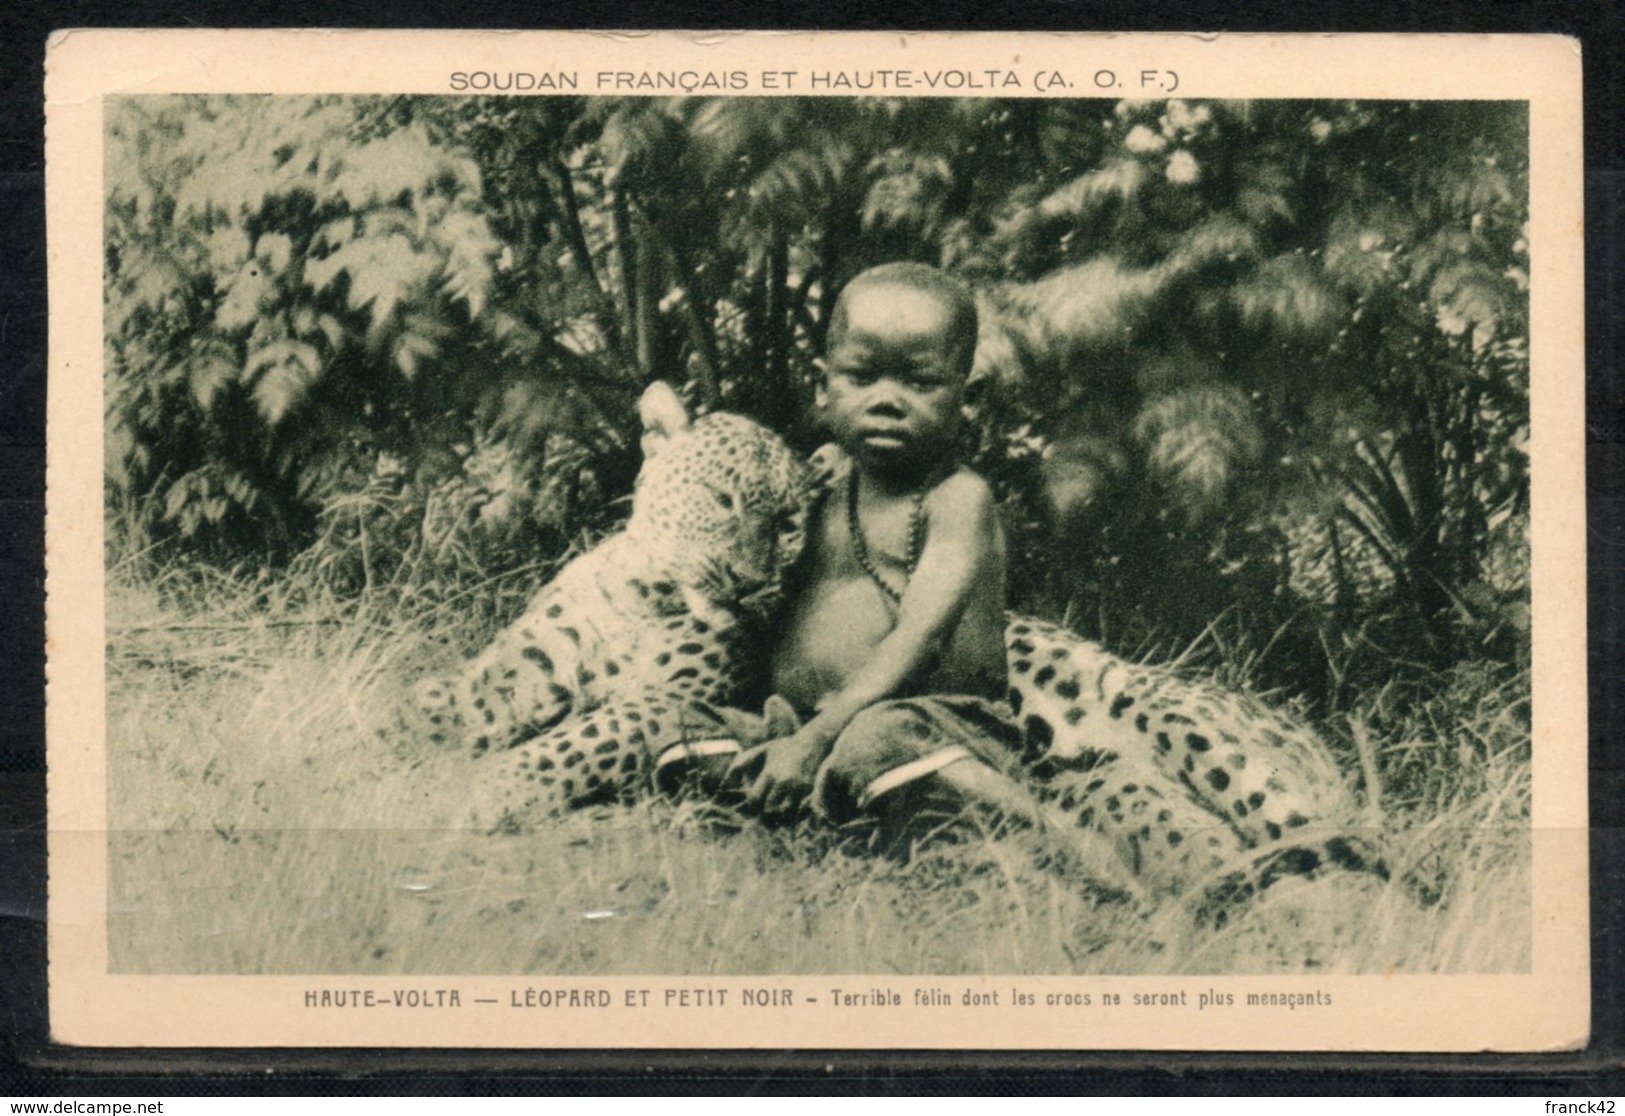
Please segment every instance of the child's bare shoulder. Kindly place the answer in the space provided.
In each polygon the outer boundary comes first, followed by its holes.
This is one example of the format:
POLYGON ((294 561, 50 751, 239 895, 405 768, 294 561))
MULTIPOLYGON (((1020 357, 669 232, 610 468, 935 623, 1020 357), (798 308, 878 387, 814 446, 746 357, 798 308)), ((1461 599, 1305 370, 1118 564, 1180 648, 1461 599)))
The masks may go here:
POLYGON ((992 490, 986 480, 969 468, 961 467, 936 484, 926 497, 925 511, 934 531, 939 531, 956 536, 961 543, 978 537, 991 545, 996 540, 999 529, 996 501, 992 490))
POLYGON ((969 467, 959 467, 935 485, 928 494, 926 502, 928 511, 964 514, 990 512, 995 504, 994 495, 988 482, 969 467))

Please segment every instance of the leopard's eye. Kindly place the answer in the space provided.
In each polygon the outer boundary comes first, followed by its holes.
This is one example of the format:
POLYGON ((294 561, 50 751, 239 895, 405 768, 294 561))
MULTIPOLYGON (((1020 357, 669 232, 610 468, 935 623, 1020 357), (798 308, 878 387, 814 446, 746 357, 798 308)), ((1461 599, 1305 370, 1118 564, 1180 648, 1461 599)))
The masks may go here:
POLYGON ((701 479, 698 485, 711 495, 716 504, 725 510, 732 511, 736 502, 733 494, 708 480, 701 479))

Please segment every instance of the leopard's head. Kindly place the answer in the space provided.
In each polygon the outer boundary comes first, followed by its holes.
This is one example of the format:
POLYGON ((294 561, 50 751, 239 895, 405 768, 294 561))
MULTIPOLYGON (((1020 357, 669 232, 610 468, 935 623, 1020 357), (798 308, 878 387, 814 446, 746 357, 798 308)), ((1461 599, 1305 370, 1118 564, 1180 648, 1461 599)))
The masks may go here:
POLYGON ((775 433, 749 419, 721 412, 692 421, 672 388, 658 381, 647 389, 640 403, 645 461, 637 482, 628 534, 635 544, 657 555, 679 581, 721 605, 761 613, 780 602, 786 575, 803 550, 810 493, 806 466, 775 433))

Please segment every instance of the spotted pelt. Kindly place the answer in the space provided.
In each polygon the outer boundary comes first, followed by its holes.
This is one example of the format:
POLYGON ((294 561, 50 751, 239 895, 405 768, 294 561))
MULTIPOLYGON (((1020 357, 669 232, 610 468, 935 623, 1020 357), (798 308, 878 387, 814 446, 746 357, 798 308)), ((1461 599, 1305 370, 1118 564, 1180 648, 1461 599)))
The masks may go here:
POLYGON ((1093 828, 1109 838, 1126 868, 1153 894, 1192 896, 1214 922, 1223 922, 1230 908, 1285 877, 1311 878, 1335 871, 1386 880, 1387 870, 1375 843, 1361 832, 1353 793, 1323 739, 1309 726, 1242 692, 1190 678, 1168 667, 1129 663, 1063 627, 1012 614, 1006 628, 1010 704, 1025 732, 1024 766, 1047 799, 1075 826, 1093 828))
MULTIPOLYGON (((728 706, 760 693, 771 612, 802 546, 812 486, 808 472, 775 435, 744 418, 717 413, 691 424, 673 392, 658 384, 643 399, 645 460, 627 529, 568 565, 521 618, 452 679, 429 681, 418 696, 432 733, 485 756, 469 796, 481 824, 516 824, 597 799, 645 791, 661 758, 740 734, 728 706)), ((1248 695, 1162 667, 1129 663, 1060 626, 1012 615, 1006 630, 1010 704, 1025 732, 1022 764, 1037 794, 1070 825, 1098 831, 1148 893, 1194 897, 1221 922, 1225 910, 1284 877, 1311 878, 1333 870, 1380 879, 1386 873, 1376 849, 1358 834, 1353 796, 1324 741, 1308 726, 1248 695)))
POLYGON ((643 463, 626 529, 569 563, 535 598, 525 613, 453 677, 431 679, 418 686, 416 706, 431 739, 483 757, 468 798, 479 825, 513 824, 607 797, 636 794, 647 787, 657 761, 670 747, 725 728, 708 710, 741 700, 758 683, 767 625, 781 597, 785 575, 802 551, 808 502, 807 470, 776 435, 739 415, 711 414, 692 423, 672 389, 657 382, 641 400, 643 463))

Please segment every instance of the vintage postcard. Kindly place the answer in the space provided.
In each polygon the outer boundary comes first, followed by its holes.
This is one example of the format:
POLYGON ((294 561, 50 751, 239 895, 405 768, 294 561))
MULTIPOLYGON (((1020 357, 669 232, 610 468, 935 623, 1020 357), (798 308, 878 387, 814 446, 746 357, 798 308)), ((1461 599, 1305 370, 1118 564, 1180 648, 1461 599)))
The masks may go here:
POLYGON ((62 31, 50 45, 47 79, 51 350, 48 557, 50 1020, 56 1041, 83 1045, 1459 1051, 1573 1050, 1589 1035, 1579 46, 1561 37, 116 31, 62 31))

